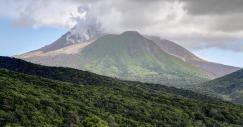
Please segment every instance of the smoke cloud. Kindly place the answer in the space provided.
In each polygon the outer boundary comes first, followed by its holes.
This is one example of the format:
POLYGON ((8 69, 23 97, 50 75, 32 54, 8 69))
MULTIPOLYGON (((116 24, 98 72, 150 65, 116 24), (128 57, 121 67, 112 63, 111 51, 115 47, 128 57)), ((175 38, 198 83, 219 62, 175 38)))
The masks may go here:
POLYGON ((243 6, 242 0, 162 0, 50 0, 0 0, 0 17, 11 17, 15 25, 20 26, 42 27, 44 26, 74 28, 70 32, 77 33, 81 33, 91 27, 100 31, 108 33, 120 33, 127 30, 136 30, 143 34, 160 36, 162 38, 168 39, 176 42, 187 48, 194 50, 202 49, 210 47, 239 52, 243 52, 243 6))

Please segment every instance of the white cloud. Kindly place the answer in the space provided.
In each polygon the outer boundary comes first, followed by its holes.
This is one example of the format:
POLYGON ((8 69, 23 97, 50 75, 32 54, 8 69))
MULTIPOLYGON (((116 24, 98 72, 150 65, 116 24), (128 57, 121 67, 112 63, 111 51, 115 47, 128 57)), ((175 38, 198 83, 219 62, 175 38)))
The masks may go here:
POLYGON ((30 25, 34 27, 50 26, 59 27, 70 27, 75 26, 76 22, 73 18, 82 16, 83 15, 79 13, 77 8, 80 6, 80 3, 76 1, 60 0, 1 0, 0 3, 0 15, 2 16, 6 16, 12 18, 13 20, 14 25, 22 26, 26 25, 30 25))
POLYGON ((126 30, 136 30, 144 34, 155 35, 168 39, 173 40, 182 45, 190 49, 199 49, 213 47, 236 51, 243 51, 243 24, 242 26, 243 18, 242 19, 243 12, 240 4, 242 0, 234 0, 230 1, 226 0, 165 0, 90 0, 83 1, 81 0, 0 0, 0 16, 8 16, 13 18, 16 24, 21 25, 30 25, 34 27, 50 26, 55 27, 66 27, 70 28, 78 22, 90 25, 90 24, 99 22, 104 30, 111 33, 119 33, 126 30), (212 8, 214 4, 217 4, 217 8, 212 8), (84 14, 86 14, 86 19, 83 19, 84 14), (82 13, 79 12, 83 9, 82 13))

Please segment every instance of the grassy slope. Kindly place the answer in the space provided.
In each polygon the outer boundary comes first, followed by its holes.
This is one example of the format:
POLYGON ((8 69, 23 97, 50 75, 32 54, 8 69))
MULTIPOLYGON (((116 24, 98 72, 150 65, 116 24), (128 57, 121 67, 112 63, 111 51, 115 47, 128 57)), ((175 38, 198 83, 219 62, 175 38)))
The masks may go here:
MULTIPOLYGON (((25 63, 24 66, 20 64, 11 70, 19 71, 30 74, 39 75, 38 77, 14 72, 6 70, 0 69, 0 120, 1 126, 6 125, 15 126, 19 125, 26 126, 83 126, 91 116, 99 117, 99 121, 102 121, 103 125, 116 126, 186 126, 215 126, 219 125, 232 126, 242 125, 243 111, 243 107, 218 100, 213 99, 188 91, 181 90, 173 88, 164 87, 160 85, 145 84, 136 82, 130 82, 122 81, 81 71, 71 69, 57 68, 51 68, 25 63), (77 80, 71 80, 66 77, 71 77, 71 73, 64 72, 76 71, 78 75, 84 75, 88 74, 89 76, 82 78, 72 78, 77 80), (42 69, 46 72, 45 78, 40 77, 42 69), (19 66, 21 67, 28 66, 29 69, 24 70, 20 70, 19 66), (87 78, 94 80, 96 82, 90 82, 87 78), (31 72, 30 70, 35 70, 40 73, 31 72), (58 79, 63 81, 53 80, 49 79, 58 79)), ((16 59, 7 59, 14 61, 16 59)))
POLYGON ((102 37, 95 42, 90 45, 82 50, 79 57, 81 62, 79 66, 83 69, 100 74, 114 77, 118 77, 122 79, 130 80, 134 80, 146 82, 159 83, 175 86, 179 86, 206 81, 206 77, 201 71, 194 67, 187 64, 180 60, 175 57, 168 54, 163 51, 156 45, 154 43, 135 32, 126 32, 120 35, 109 35, 102 37))
POLYGON ((239 71, 233 73, 225 76, 208 82, 204 84, 202 88, 206 91, 210 91, 215 94, 220 96, 225 99, 233 102, 243 104, 243 70, 239 70, 239 71))

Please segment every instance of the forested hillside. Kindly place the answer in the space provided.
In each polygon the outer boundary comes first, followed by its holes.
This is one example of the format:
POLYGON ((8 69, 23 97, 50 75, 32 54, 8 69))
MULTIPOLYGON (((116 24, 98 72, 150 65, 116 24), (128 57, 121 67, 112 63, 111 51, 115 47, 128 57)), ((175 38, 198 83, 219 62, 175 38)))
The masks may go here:
MULTIPOLYGON (((63 126, 104 127, 109 126, 113 127, 120 126, 165 126, 186 127, 193 126, 197 127, 204 126, 212 127, 217 126, 236 126, 240 127, 243 123, 243 107, 219 100, 194 93, 190 91, 181 90, 167 87, 161 85, 147 84, 136 82, 122 81, 86 72, 65 68, 50 68, 32 64, 22 61, 24 65, 19 64, 10 70, 4 69, 0 69, 0 126, 63 126), (23 70, 17 67, 22 68, 27 65, 29 69, 23 70), (70 71, 77 72, 71 74, 70 71), (41 74, 44 73, 49 75, 41 74)), ((3 58, 13 62, 19 61, 15 59, 3 58)))
POLYGON ((235 103, 243 104, 243 70, 239 70, 239 71, 233 73, 222 77, 205 83, 200 85, 202 89, 201 91, 208 91, 226 100, 231 101, 235 103))

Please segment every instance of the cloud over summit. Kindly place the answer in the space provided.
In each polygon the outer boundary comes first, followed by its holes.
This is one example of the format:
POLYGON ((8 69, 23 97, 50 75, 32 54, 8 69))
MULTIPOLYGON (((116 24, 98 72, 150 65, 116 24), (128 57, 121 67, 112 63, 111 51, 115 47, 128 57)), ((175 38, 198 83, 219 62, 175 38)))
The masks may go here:
POLYGON ((85 25, 100 24, 105 31, 111 33, 119 33, 126 30, 136 30, 144 34, 155 35, 168 39, 173 40, 186 47, 192 49, 199 49, 212 47, 243 52, 243 23, 243 0, 20 0, 0 0, 0 16, 5 17, 7 16, 13 19, 14 23, 18 25, 29 25, 35 27, 49 26, 54 27, 66 27, 71 28, 77 23, 85 25))

